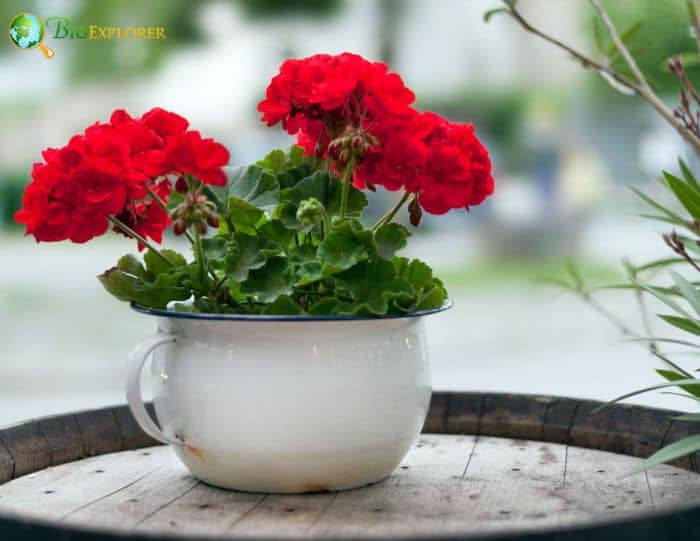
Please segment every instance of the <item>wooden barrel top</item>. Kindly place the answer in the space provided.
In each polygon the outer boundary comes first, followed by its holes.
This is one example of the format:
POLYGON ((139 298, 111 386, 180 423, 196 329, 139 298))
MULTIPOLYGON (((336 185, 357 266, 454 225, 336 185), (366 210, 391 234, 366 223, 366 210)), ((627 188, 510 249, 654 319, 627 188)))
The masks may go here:
POLYGON ((44 539, 81 540, 86 539, 257 538, 408 538, 620 540, 700 539, 700 462, 696 455, 625 478, 621 475, 658 448, 698 431, 695 424, 671 420, 674 412, 618 404, 591 415, 598 402, 565 398, 483 393, 435 393, 423 433, 393 476, 370 487, 343 492, 302 495, 267 495, 232 492, 209 487, 193 478, 170 450, 142 433, 125 407, 110 408, 37 420, 0 429, 0 540, 44 539))

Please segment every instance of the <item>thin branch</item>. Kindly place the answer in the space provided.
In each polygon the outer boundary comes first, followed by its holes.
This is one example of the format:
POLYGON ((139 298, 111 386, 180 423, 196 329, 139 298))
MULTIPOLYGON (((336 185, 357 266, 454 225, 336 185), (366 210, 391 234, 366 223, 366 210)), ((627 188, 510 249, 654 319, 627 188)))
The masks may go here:
POLYGON ((600 18, 607 29, 610 36, 618 51, 623 58, 638 82, 635 88, 640 96, 644 99, 688 142, 695 148, 696 152, 700 153, 700 139, 696 135, 686 128, 682 122, 674 115, 673 111, 666 106, 652 90, 631 54, 623 42, 614 25, 606 12, 597 0, 588 0, 600 18))
MULTIPOLYGON (((652 337, 654 333, 653 332, 649 315, 644 297, 644 291, 640 289, 636 289, 635 294, 638 306, 640 311, 642 323, 647 336, 652 337)), ((648 347, 652 354, 661 354, 656 341, 652 339, 648 343, 648 347)))
POLYGON ((160 258, 170 266, 174 266, 174 264, 164 255, 149 241, 120 220, 114 216, 107 216, 107 220, 120 229, 129 236, 135 239, 143 245, 147 247, 160 258))
POLYGON ((568 53, 582 64, 584 68, 592 69, 600 73, 608 83, 612 80, 635 93, 639 94, 639 89, 634 83, 603 64, 599 63, 568 45, 536 28, 529 23, 516 8, 511 5, 507 4, 507 8, 510 15, 527 31, 537 36, 563 50, 568 53))

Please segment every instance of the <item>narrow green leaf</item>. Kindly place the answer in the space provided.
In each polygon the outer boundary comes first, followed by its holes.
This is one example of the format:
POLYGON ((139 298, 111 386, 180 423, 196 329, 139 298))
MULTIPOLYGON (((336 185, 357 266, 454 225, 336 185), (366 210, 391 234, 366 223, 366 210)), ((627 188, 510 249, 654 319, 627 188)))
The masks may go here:
POLYGON ((697 181, 694 175, 685 162, 679 157, 678 161, 681 172, 683 177, 686 182, 700 192, 700 185, 697 181))
POLYGON ((668 323, 680 329, 693 334, 700 336, 700 325, 693 320, 689 318, 675 316, 669 315, 658 314, 658 318, 659 317, 668 323))
POLYGON ((683 295, 690 305, 695 310, 696 314, 700 316, 700 294, 694 286, 679 274, 669 269, 669 273, 683 295))
POLYGON ((694 219, 700 219, 700 192, 677 177, 669 173, 664 171, 664 176, 668 185, 674 193, 680 202, 694 219))
POLYGON ((483 15, 483 21, 487 23, 489 22, 494 15, 502 13, 509 13, 509 10, 505 8, 496 8, 486 11, 483 15))
MULTIPOLYGON (((639 20, 631 25, 624 31, 620 33, 620 37, 623 43, 626 45, 631 41, 640 29, 644 26, 644 20, 639 20)), ((607 57, 612 59, 620 53, 614 43, 608 47, 606 54, 607 57)))
POLYGON ((634 396, 655 390, 684 385, 691 384, 693 385, 700 384, 700 379, 696 378, 686 378, 686 379, 674 381, 674 382, 658 384, 628 393, 620 396, 594 409, 591 413, 594 413, 610 405, 634 396))
MULTIPOLYGON (((687 379, 688 376, 672 370, 656 369, 655 371, 661 376, 665 379, 671 382, 676 382, 682 380, 687 379)), ((692 395, 696 397, 700 398, 700 385, 679 385, 680 388, 692 395)))
POLYGON ((671 417, 671 419, 678 421, 695 422, 700 422, 700 414, 694 413, 696 414, 690 413, 689 414, 685 414, 671 417))
POLYGON ((625 476, 633 475, 651 467, 674 460, 694 452, 700 449, 700 435, 695 435, 675 442, 659 450, 630 470, 625 476))
POLYGON ((666 215, 669 220, 676 224, 687 228, 687 225, 685 221, 681 216, 666 208, 638 190, 632 187, 629 188, 646 203, 666 215))

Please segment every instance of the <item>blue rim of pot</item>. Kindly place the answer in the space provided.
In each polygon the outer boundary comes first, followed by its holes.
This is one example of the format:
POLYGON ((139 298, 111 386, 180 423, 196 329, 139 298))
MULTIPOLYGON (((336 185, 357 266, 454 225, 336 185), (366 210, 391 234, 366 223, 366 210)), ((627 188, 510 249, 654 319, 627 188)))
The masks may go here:
POLYGON ((204 313, 178 312, 173 310, 149 308, 132 302, 130 307, 135 311, 147 315, 170 318, 221 321, 250 321, 281 322, 322 321, 337 321, 378 320, 409 318, 415 318, 439 313, 450 309, 453 304, 451 299, 447 299, 441 307, 404 313, 397 313, 382 315, 366 315, 352 316, 330 315, 268 315, 246 314, 226 314, 204 313))

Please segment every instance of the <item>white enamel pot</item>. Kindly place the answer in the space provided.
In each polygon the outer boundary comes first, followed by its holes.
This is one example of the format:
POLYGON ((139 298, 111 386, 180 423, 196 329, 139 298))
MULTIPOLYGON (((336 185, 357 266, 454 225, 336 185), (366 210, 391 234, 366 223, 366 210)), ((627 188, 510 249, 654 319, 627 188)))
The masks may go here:
POLYGON ((449 303, 438 309, 398 316, 346 318, 299 316, 262 316, 187 314, 133 307, 137 311, 157 317, 158 334, 141 342, 129 356, 127 399, 132 412, 144 431, 156 439, 170 445, 192 474, 208 484, 235 490, 272 493, 295 493, 353 488, 378 481, 389 475, 403 459, 422 428, 431 396, 431 379, 423 317, 450 308, 449 303), (155 352, 152 366, 154 405, 159 427, 149 416, 142 400, 140 378, 149 353, 155 352))

